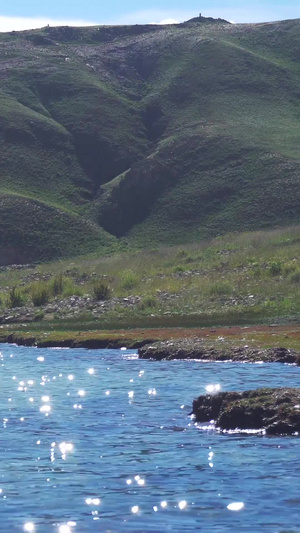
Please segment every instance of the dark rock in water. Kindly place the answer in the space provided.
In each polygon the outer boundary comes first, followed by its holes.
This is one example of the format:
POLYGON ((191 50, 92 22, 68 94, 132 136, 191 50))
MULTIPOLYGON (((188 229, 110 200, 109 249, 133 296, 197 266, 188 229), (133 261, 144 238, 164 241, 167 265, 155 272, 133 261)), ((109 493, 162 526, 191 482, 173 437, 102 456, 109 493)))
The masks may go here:
POLYGON ((207 422, 213 420, 218 428, 223 430, 246 429, 265 429, 267 434, 292 434, 300 431, 300 389, 292 388, 278 388, 276 389, 266 388, 242 392, 223 392, 213 395, 203 395, 194 400, 192 413, 194 414, 197 422, 207 422))
POLYGON ((190 338, 186 339, 179 339, 168 341, 164 341, 145 346, 138 351, 140 359, 168 360, 179 359, 192 359, 214 361, 254 362, 276 362, 294 364, 300 365, 300 353, 286 348, 278 347, 267 349, 263 349, 244 347, 220 347, 209 346, 201 339, 190 338))

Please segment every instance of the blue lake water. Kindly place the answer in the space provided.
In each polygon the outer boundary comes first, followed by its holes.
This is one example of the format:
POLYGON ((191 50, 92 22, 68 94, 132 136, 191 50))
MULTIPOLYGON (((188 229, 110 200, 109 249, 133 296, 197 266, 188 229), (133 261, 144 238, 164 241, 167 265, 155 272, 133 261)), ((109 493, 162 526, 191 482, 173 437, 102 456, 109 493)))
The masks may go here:
POLYGON ((300 368, 277 364, 262 364, 204 363, 191 361, 157 362, 138 360, 134 351, 39 349, 2 345, 0 364, 0 454, 0 532, 34 531, 38 533, 127 532, 180 532, 195 531, 224 533, 235 532, 299 532, 300 486, 300 441, 298 437, 268 437, 260 435, 225 434, 199 429, 188 416, 194 397, 204 393, 207 385, 219 383, 223 390, 242 390, 264 386, 300 386, 300 368), (232 511, 226 506, 239 502, 245 504, 240 511, 232 511))

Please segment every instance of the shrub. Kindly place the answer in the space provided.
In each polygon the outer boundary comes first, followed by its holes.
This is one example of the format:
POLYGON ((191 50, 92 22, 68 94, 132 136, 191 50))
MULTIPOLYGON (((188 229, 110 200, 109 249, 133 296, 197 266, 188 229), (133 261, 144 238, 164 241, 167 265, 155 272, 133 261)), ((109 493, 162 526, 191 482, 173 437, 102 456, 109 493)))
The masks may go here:
POLYGON ((269 272, 271 276, 276 276, 281 274, 282 272, 282 263, 279 261, 273 261, 268 265, 269 267, 269 272))
POLYGON ((183 250, 179 250, 177 253, 176 257, 180 259, 185 258, 188 254, 186 250, 182 249, 183 250))
POLYGON ((251 272, 254 278, 257 279, 261 279, 263 276, 263 271, 259 263, 254 263, 253 266, 253 268, 251 272))
POLYGON ((125 289, 126 290, 130 290, 137 286, 139 282, 139 278, 137 274, 130 270, 126 271, 124 271, 121 276, 120 281, 121 288, 125 289))
POLYGON ((197 261, 198 260, 200 260, 200 257, 197 258, 190 255, 187 255, 184 259, 184 263, 186 264, 190 264, 197 261))
POLYGON ((44 316, 44 315, 43 311, 39 311, 41 312, 37 312, 34 317, 33 320, 34 322, 38 322, 43 320, 44 316))
POLYGON ((173 272, 176 273, 183 273, 185 270, 183 266, 181 265, 177 265, 173 268, 173 272))
POLYGON ((52 279, 49 285, 50 291, 53 296, 58 296, 56 295, 62 294, 63 290, 64 281, 63 278, 62 273, 60 273, 52 279))
POLYGON ((286 263, 283 266, 283 272, 284 276, 287 276, 293 272, 294 272, 298 269, 297 265, 298 264, 294 261, 286 263))
POLYGON ((23 304, 23 296, 21 292, 14 285, 9 291, 6 303, 7 307, 12 308, 21 307, 23 304))
POLYGON ((76 285, 71 278, 64 278, 63 283, 63 294, 62 292, 63 297, 68 297, 76 295, 77 296, 82 296, 85 292, 85 291, 84 287, 76 285))
POLYGON ((231 294, 233 289, 231 284, 229 282, 225 281, 217 281, 210 286, 208 290, 211 295, 218 296, 226 295, 231 294))
POLYGON ((157 305, 157 298, 154 296, 146 296, 139 302, 138 307, 140 310, 151 309, 156 307, 157 305))
POLYGON ((96 281, 93 283, 92 290, 92 294, 95 299, 100 301, 101 300, 107 300, 109 299, 111 295, 111 291, 110 287, 106 284, 100 281, 96 281))
POLYGON ((37 282, 32 284, 31 289, 31 297, 33 305, 37 307, 41 306, 47 303, 49 299, 50 295, 48 284, 44 282, 37 282))
POLYGON ((288 277, 288 280, 293 283, 300 283, 300 270, 298 267, 295 271, 290 273, 288 277))

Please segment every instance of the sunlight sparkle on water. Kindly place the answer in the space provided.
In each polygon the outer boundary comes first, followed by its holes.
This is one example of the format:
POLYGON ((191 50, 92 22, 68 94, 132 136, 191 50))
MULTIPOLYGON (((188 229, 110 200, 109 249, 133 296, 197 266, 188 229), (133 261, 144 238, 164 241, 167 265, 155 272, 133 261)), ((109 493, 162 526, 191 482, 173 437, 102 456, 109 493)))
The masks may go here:
POLYGON ((72 381, 73 379, 74 381, 74 375, 70 374, 69 376, 68 374, 68 380, 72 381))
POLYGON ((210 384, 205 387, 206 391, 207 392, 211 394, 217 394, 215 393, 220 392, 221 388, 220 384, 210 384))
POLYGON ((79 396, 81 397, 85 396, 85 391, 83 390, 79 390, 78 393, 79 396))
POLYGON ((95 372, 94 368, 89 368, 87 372, 91 375, 95 374, 95 372))
POLYGON ((180 510, 182 510, 186 508, 187 504, 188 503, 184 500, 183 500, 179 502, 178 506, 180 510))
POLYGON ((101 502, 102 501, 98 498, 92 498, 90 497, 85 500, 85 501, 87 505, 90 505, 99 506, 101 502))
POLYGON ((65 524, 62 524, 64 525, 59 526, 58 533, 71 533, 71 529, 69 525, 65 524))
POLYGON ((40 412, 48 414, 51 410, 51 406, 47 405, 42 405, 44 406, 40 407, 40 412))
POLYGON ((68 452, 72 452, 74 447, 72 443, 65 442, 61 442, 63 443, 59 444, 59 448, 62 455, 62 459, 65 460, 66 458, 66 453, 68 452))
POLYGON ((46 403, 50 401, 50 397, 48 396, 42 396, 41 401, 46 403))
POLYGON ((243 509, 245 505, 244 504, 243 502, 233 502, 227 506, 227 509, 233 511, 239 511, 243 509))
POLYGON ((131 512, 134 514, 137 514, 139 511, 139 506, 134 506, 131 508, 131 512))
POLYGON ((30 522, 26 522, 28 523, 25 523, 24 527, 24 531, 30 533, 31 533, 35 531, 35 527, 34 523, 30 522))

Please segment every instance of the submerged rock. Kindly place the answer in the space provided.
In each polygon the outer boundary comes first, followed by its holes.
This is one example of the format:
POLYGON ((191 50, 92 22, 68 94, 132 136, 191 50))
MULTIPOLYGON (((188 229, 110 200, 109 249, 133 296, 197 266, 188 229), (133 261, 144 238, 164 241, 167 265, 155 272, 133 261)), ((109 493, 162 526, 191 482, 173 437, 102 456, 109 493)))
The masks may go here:
POLYGON ((139 357, 142 359, 167 360, 180 359, 194 359, 210 361, 257 362, 276 362, 294 364, 300 365, 300 353, 290 349, 278 347, 267 349, 263 349, 244 347, 220 347, 209 346, 203 340, 199 339, 187 338, 189 339, 179 339, 168 341, 157 342, 139 349, 139 357))
POLYGON ((266 430, 266 434, 292 434, 300 431, 300 389, 294 388, 263 388, 242 392, 223 392, 213 395, 203 395, 194 400, 192 413, 194 414, 197 422, 207 422, 214 420, 216 427, 224 430, 247 429, 266 430))

